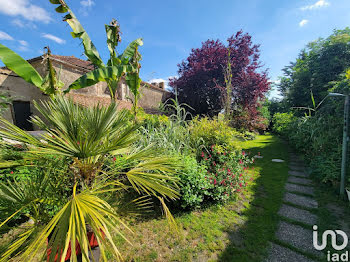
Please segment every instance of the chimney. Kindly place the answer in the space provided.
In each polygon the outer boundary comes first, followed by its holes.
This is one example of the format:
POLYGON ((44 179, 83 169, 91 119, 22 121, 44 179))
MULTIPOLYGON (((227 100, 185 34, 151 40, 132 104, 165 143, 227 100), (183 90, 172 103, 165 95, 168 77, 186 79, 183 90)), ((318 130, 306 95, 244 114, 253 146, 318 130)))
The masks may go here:
POLYGON ((165 88, 165 82, 159 82, 158 85, 158 87, 164 90, 165 88))

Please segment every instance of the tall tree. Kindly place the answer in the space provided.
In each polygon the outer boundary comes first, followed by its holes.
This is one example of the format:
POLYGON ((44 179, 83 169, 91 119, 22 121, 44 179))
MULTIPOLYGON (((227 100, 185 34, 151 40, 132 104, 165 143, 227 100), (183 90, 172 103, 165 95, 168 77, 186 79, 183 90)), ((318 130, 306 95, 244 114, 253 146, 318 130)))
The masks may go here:
POLYGON ((311 91, 317 105, 327 94, 329 89, 333 87, 333 82, 342 79, 346 69, 350 67, 350 27, 343 30, 334 30, 333 34, 325 39, 321 38, 308 44, 300 53, 296 60, 284 68, 284 74, 278 87, 282 93, 289 106, 295 107, 306 106, 312 107, 312 101, 310 98, 311 91))
POLYGON ((201 114, 214 115, 220 112, 224 108, 225 95, 227 94, 224 73, 228 63, 228 57, 230 57, 231 70, 232 76, 231 82, 232 86, 232 108, 243 108, 243 110, 249 110, 256 107, 259 100, 269 88, 269 84, 266 71, 260 70, 262 66, 259 61, 260 53, 258 45, 253 44, 250 34, 240 31, 227 39, 228 43, 226 47, 220 40, 208 40, 202 44, 202 47, 192 50, 188 58, 178 65, 178 71, 179 77, 171 80, 170 85, 177 89, 181 102, 188 104, 195 109, 195 114, 201 114), (230 56, 227 55, 230 51, 230 56))

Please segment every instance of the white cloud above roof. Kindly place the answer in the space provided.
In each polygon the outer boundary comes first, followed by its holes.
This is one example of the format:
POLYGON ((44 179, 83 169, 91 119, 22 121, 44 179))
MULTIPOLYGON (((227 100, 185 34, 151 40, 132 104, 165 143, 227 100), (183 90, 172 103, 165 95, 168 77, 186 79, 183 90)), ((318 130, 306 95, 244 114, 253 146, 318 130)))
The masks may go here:
MULTIPOLYGON (((31 0, 0 0, 0 13, 11 16, 16 16, 16 17, 20 16, 25 19, 31 21, 41 22, 45 23, 49 23, 52 19, 50 15, 46 10, 41 7, 37 5, 31 4, 31 0)), ((19 22, 16 23, 19 24, 19 22)))
POLYGON ((65 44, 66 42, 65 40, 51 34, 44 33, 43 32, 42 37, 53 41, 59 44, 65 44))
POLYGON ((164 82, 165 84, 165 90, 171 90, 172 88, 168 85, 169 83, 169 79, 174 77, 172 76, 168 77, 167 79, 159 78, 155 78, 148 81, 148 83, 159 83, 164 82))

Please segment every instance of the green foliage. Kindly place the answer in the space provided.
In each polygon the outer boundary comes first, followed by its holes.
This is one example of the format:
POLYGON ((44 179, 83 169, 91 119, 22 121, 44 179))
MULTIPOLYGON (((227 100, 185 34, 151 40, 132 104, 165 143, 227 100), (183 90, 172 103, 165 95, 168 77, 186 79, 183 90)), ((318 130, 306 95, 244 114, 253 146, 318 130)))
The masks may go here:
POLYGON ((33 84, 33 85, 38 87, 42 85, 43 80, 38 72, 25 60, 12 50, 1 44, 0 45, 0 58, 3 63, 11 70, 13 71, 20 77, 27 82, 33 84))
POLYGON ((10 97, 4 92, 0 92, 0 116, 7 108, 8 110, 8 108, 12 101, 10 97))
POLYGON ((143 147, 144 147, 150 144, 154 145, 159 151, 168 154, 180 153, 189 154, 192 152, 190 141, 189 130, 185 127, 177 124, 173 122, 166 122, 163 124, 156 126, 149 125, 142 127, 139 131, 143 138, 138 141, 138 144, 143 147))
POLYGON ((55 70, 52 65, 50 58, 51 53, 49 48, 46 48, 47 52, 44 56, 45 60, 44 60, 47 64, 47 76, 43 79, 37 71, 24 59, 12 50, 1 44, 0 45, 0 60, 11 70, 28 83, 32 84, 40 89, 44 93, 51 96, 58 94, 63 86, 63 83, 57 78, 55 70))
POLYGON ((133 95, 133 111, 136 115, 137 102, 140 94, 139 91, 141 80, 139 77, 140 64, 141 56, 138 51, 138 47, 143 45, 143 42, 141 38, 137 39, 130 43, 121 55, 117 56, 116 48, 121 40, 120 33, 120 27, 117 21, 114 18, 109 25, 105 25, 105 29, 107 37, 107 46, 110 53, 110 57, 106 66, 103 62, 95 46, 79 21, 64 0, 52 0, 51 3, 60 5, 55 10, 59 13, 69 13, 64 16, 64 19, 69 25, 73 31, 71 34, 73 38, 77 38, 81 39, 84 49, 84 53, 88 58, 96 67, 96 69, 82 76, 72 83, 65 91, 66 94, 72 89, 81 89, 95 84, 101 81, 107 82, 109 88, 111 100, 115 100, 117 88, 122 77, 125 76, 125 79, 133 95))
POLYGON ((316 178, 325 183, 336 185, 339 181, 341 157, 342 131, 342 117, 338 118, 334 116, 316 115, 309 117, 303 117, 297 118, 291 113, 276 113, 274 117, 274 131, 288 139, 291 145, 295 147, 299 152, 305 155, 305 157, 310 163, 316 178))
MULTIPOLYGON (((53 251, 62 249, 62 259, 66 256, 67 250, 70 242, 74 251, 74 244, 78 242, 85 257, 89 249, 87 238, 86 223, 90 226, 99 243, 103 260, 106 261, 106 249, 110 250, 116 259, 120 260, 121 255, 113 242, 110 229, 118 235, 123 224, 119 210, 111 205, 117 202, 119 192, 132 191, 138 197, 131 202, 141 206, 143 211, 152 199, 159 201, 169 222, 174 226, 174 220, 164 201, 174 200, 179 197, 178 178, 174 175, 181 167, 179 158, 160 155, 151 144, 141 148, 135 147, 135 142, 140 138, 137 132, 137 126, 127 121, 126 113, 117 111, 114 103, 107 107, 98 107, 88 108, 77 105, 71 100, 57 95, 53 100, 36 106, 42 117, 36 116, 32 121, 46 132, 41 139, 36 138, 0 117, 1 126, 0 137, 19 141, 28 145, 27 156, 22 161, 34 161, 30 164, 34 168, 28 177, 14 177, 0 182, 1 210, 11 210, 9 204, 16 209, 8 216, 2 217, 0 228, 22 214, 33 219, 34 225, 12 240, 4 254, 0 257, 0 261, 6 261, 14 254, 20 255, 22 260, 35 256, 40 250, 45 256, 49 249, 53 251), (115 166, 110 158, 124 157, 124 165, 115 166), (62 163, 52 167, 55 157, 62 163), (43 191, 52 193, 51 198, 47 198, 43 191), (39 162, 51 155, 53 159, 49 159, 45 162, 39 162), (64 192, 57 192, 50 188, 53 186, 64 192), (37 173, 41 177, 34 182, 37 173), (51 235, 48 245, 45 240, 51 235), (115 197, 111 203, 111 195, 115 197)), ((22 168, 14 171, 24 174, 25 164, 22 168)), ((72 251, 71 259, 76 261, 76 254, 72 251)), ((54 261, 54 256, 50 256, 50 261, 54 261)))
POLYGON ((350 28, 346 28, 343 30, 334 30, 333 34, 324 39, 322 38, 308 44, 300 53, 296 61, 285 67, 284 72, 284 77, 281 78, 281 83, 279 84, 279 88, 290 107, 313 107, 312 102, 309 98, 310 96, 310 91, 312 91, 314 96, 315 102, 317 104, 328 94, 329 90, 333 86, 332 81, 338 81, 341 76, 350 66, 350 45, 348 40, 350 39, 350 28))
POLYGON ((273 121, 273 131, 283 136, 287 136, 291 131, 290 129, 292 122, 296 120, 296 117, 291 112, 289 113, 275 113, 273 116, 272 123, 273 121))
POLYGON ((209 118, 205 117, 200 119, 197 117, 191 121, 189 125, 190 139, 191 147, 195 149, 197 156, 199 156, 200 152, 204 150, 208 150, 211 145, 223 145, 232 150, 235 149, 239 149, 239 142, 244 140, 244 135, 241 133, 228 126, 226 122, 221 120, 215 119, 210 120, 209 118))
POLYGON ((206 179, 207 173, 207 169, 205 165, 201 163, 197 163, 196 158, 190 155, 186 155, 182 157, 183 165, 183 169, 179 171, 178 175, 180 179, 181 183, 181 187, 180 192, 181 196, 180 201, 182 208, 199 208, 210 195, 209 191, 211 186, 208 179, 206 179))
POLYGON ((252 163, 252 161, 244 151, 234 150, 227 150, 224 146, 212 145, 208 153, 201 152, 201 163, 207 166, 208 172, 206 179, 210 182, 209 193, 210 198, 215 201, 224 201, 233 197, 235 193, 240 192, 247 185, 248 179, 247 170, 248 164, 252 163))
POLYGON ((330 36, 325 39, 321 38, 308 44, 300 53, 297 59, 284 68, 284 77, 282 77, 279 86, 283 99, 280 104, 279 112, 285 112, 290 111, 288 107, 292 109, 294 115, 299 117, 292 117, 292 113, 279 114, 275 114, 273 119, 274 127, 274 131, 282 135, 289 140, 291 145, 295 146, 297 150, 305 155, 318 179, 326 183, 336 185, 339 181, 341 154, 342 135, 344 107, 343 99, 340 97, 328 97, 329 92, 349 94, 350 41, 350 28, 346 28, 342 30, 335 30, 330 36))

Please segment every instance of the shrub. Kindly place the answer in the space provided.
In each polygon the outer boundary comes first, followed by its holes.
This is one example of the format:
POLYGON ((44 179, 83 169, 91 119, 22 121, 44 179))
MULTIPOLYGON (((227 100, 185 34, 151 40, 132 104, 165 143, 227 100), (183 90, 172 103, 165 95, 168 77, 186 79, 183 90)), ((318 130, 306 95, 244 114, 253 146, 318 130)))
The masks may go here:
POLYGON ((246 186, 247 180, 247 174, 248 164, 253 162, 252 161, 245 152, 236 150, 232 151, 228 151, 224 146, 216 145, 211 145, 209 153, 203 152, 201 154, 201 163, 205 164, 208 170, 206 179, 209 180, 210 186, 210 197, 215 201, 223 201, 228 199, 233 196, 235 192, 238 192, 246 186))
POLYGON ((342 129, 342 117, 340 117, 316 113, 316 115, 296 118, 292 113, 275 113, 273 120, 273 128, 275 132, 281 135, 289 141, 289 142, 296 150, 304 155, 306 160, 309 162, 316 179, 325 183, 336 185, 339 183, 340 166, 341 161, 342 129))
POLYGON ((210 119, 206 117, 200 119, 196 118, 191 121, 189 125, 191 147, 195 150, 198 157, 202 150, 208 151, 211 145, 221 145, 232 150, 235 149, 239 149, 239 142, 245 139, 243 134, 228 126, 225 121, 216 119, 210 119))
POLYGON ((273 131, 283 136, 288 136, 292 122, 296 120, 296 117, 294 117, 293 113, 289 112, 287 113, 276 113, 274 114, 272 122, 273 122, 273 131))
POLYGON ((180 190, 181 197, 180 202, 182 208, 195 208, 199 207, 203 202, 210 194, 210 187, 209 180, 206 179, 207 173, 207 168, 205 164, 201 163, 197 163, 196 158, 192 156, 183 156, 183 170, 179 171, 178 175, 181 181, 180 190))

